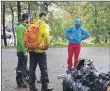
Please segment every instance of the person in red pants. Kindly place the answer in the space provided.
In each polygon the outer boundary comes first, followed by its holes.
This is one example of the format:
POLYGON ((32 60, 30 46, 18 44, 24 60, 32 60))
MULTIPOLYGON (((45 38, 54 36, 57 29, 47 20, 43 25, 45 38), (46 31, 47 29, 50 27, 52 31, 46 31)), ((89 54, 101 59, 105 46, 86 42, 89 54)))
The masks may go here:
POLYGON ((68 58, 67 62, 68 66, 68 70, 71 70, 73 65, 72 60, 73 54, 74 56, 74 68, 75 68, 79 60, 79 56, 81 48, 81 44, 80 46, 82 40, 86 39, 90 37, 90 35, 88 31, 82 27, 82 20, 80 19, 76 19, 75 21, 75 25, 73 26, 71 26, 66 29, 64 33, 64 35, 68 40, 69 41, 68 48, 68 58))

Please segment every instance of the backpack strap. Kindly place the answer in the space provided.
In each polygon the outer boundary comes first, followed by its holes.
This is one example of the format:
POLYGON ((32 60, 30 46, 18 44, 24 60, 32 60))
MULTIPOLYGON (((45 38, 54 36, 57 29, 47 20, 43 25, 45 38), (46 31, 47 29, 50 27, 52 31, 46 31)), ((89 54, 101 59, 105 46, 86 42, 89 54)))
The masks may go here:
MULTIPOLYGON (((41 42, 37 44, 41 44, 44 39, 44 37, 43 37, 41 41, 39 41, 41 42)), ((42 22, 41 20, 39 23, 39 26, 42 22)), ((44 36, 44 34, 42 35, 44 36)), ((40 30, 40 29, 39 28, 39 30, 40 30)))
MULTIPOLYGON (((39 24, 38 27, 39 30, 37 34, 37 39, 38 41, 38 36, 40 29, 41 21, 37 24, 39 24)), ((42 42, 38 43, 39 44, 42 42)))

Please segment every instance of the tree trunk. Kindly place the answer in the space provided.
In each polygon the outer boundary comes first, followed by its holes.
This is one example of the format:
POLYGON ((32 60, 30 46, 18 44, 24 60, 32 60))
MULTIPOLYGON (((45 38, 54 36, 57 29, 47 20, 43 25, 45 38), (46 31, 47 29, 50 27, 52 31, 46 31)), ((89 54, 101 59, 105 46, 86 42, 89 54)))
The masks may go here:
POLYGON ((49 2, 42 2, 40 11, 42 12, 43 11, 48 13, 48 7, 51 3, 51 1, 49 2))
POLYGON ((97 20, 98 14, 96 2, 93 2, 94 12, 94 19, 95 29, 96 31, 95 32, 96 36, 95 34, 96 38, 95 39, 96 43, 99 43, 100 41, 98 33, 98 29, 99 25, 97 24, 97 20))
POLYGON ((18 15, 18 21, 22 20, 21 19, 21 8, 20 1, 17 1, 17 5, 18 15))
POLYGON ((4 45, 7 46, 7 42, 5 29, 5 2, 3 2, 3 35, 4 41, 4 45))
POLYGON ((107 37, 106 37, 104 42, 108 42, 108 41, 107 37))
POLYGON ((40 7, 40 12, 48 12, 48 4, 46 2, 42 2, 41 6, 40 7))
POLYGON ((95 1, 94 10, 95 8, 94 13, 94 21, 96 28, 97 26, 97 10, 96 3, 95 1))
POLYGON ((14 46, 16 46, 16 38, 14 28, 14 11, 12 7, 12 4, 10 7, 12 15, 12 30, 14 38, 14 46))
MULTIPOLYGON (((3 39, 4 41, 3 36, 3 18, 1 18, 1 46, 3 46, 3 41, 4 43, 3 39)), ((1 17, 3 17, 3 2, 1 2, 1 17)))
POLYGON ((28 1, 28 12, 30 17, 30 21, 31 23, 31 18, 30 7, 30 1, 28 1))
POLYGON ((45 12, 48 12, 48 3, 44 2, 44 8, 45 12))
POLYGON ((33 17, 34 19, 33 14, 33 7, 31 7, 30 12, 32 16, 31 17, 32 22, 33 21, 33 17))

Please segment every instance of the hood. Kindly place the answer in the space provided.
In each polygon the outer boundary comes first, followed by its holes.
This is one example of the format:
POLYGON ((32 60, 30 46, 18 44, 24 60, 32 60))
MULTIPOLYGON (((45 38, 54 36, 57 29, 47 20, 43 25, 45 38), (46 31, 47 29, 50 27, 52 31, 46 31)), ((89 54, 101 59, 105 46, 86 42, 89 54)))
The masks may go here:
POLYGON ((76 24, 82 25, 82 20, 80 19, 76 19, 75 21, 75 25, 76 24))

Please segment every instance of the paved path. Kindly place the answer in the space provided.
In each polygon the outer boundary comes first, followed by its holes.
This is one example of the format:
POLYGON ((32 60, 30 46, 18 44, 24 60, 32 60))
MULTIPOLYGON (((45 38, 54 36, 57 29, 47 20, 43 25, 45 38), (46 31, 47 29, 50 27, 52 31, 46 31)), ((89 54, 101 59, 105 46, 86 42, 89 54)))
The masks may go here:
MULTIPOLYGON (((48 65, 48 69, 49 73, 50 82, 54 89, 53 91, 62 91, 62 87, 61 82, 62 84, 62 79, 57 79, 57 76, 63 74, 65 74, 66 68, 67 64, 66 66, 67 56, 67 48, 50 48, 47 52, 48 65)), ((17 64, 17 62, 16 49, 2 49, 2 91, 16 91, 15 88, 16 88, 15 73, 15 68, 17 64)), ((81 56, 81 58, 85 58, 92 59, 94 62, 94 64, 97 70, 101 72, 108 72, 109 68, 109 58, 110 54, 109 52, 109 48, 95 47, 83 47, 81 50, 80 58, 81 56)), ((36 75, 39 79, 40 73, 39 68, 37 68, 36 73, 36 75)), ((39 86, 40 88, 40 84, 37 84, 38 88, 39 86)), ((39 87, 39 91, 40 91, 40 89, 39 87)), ((20 89, 19 91, 21 91, 20 89)))

